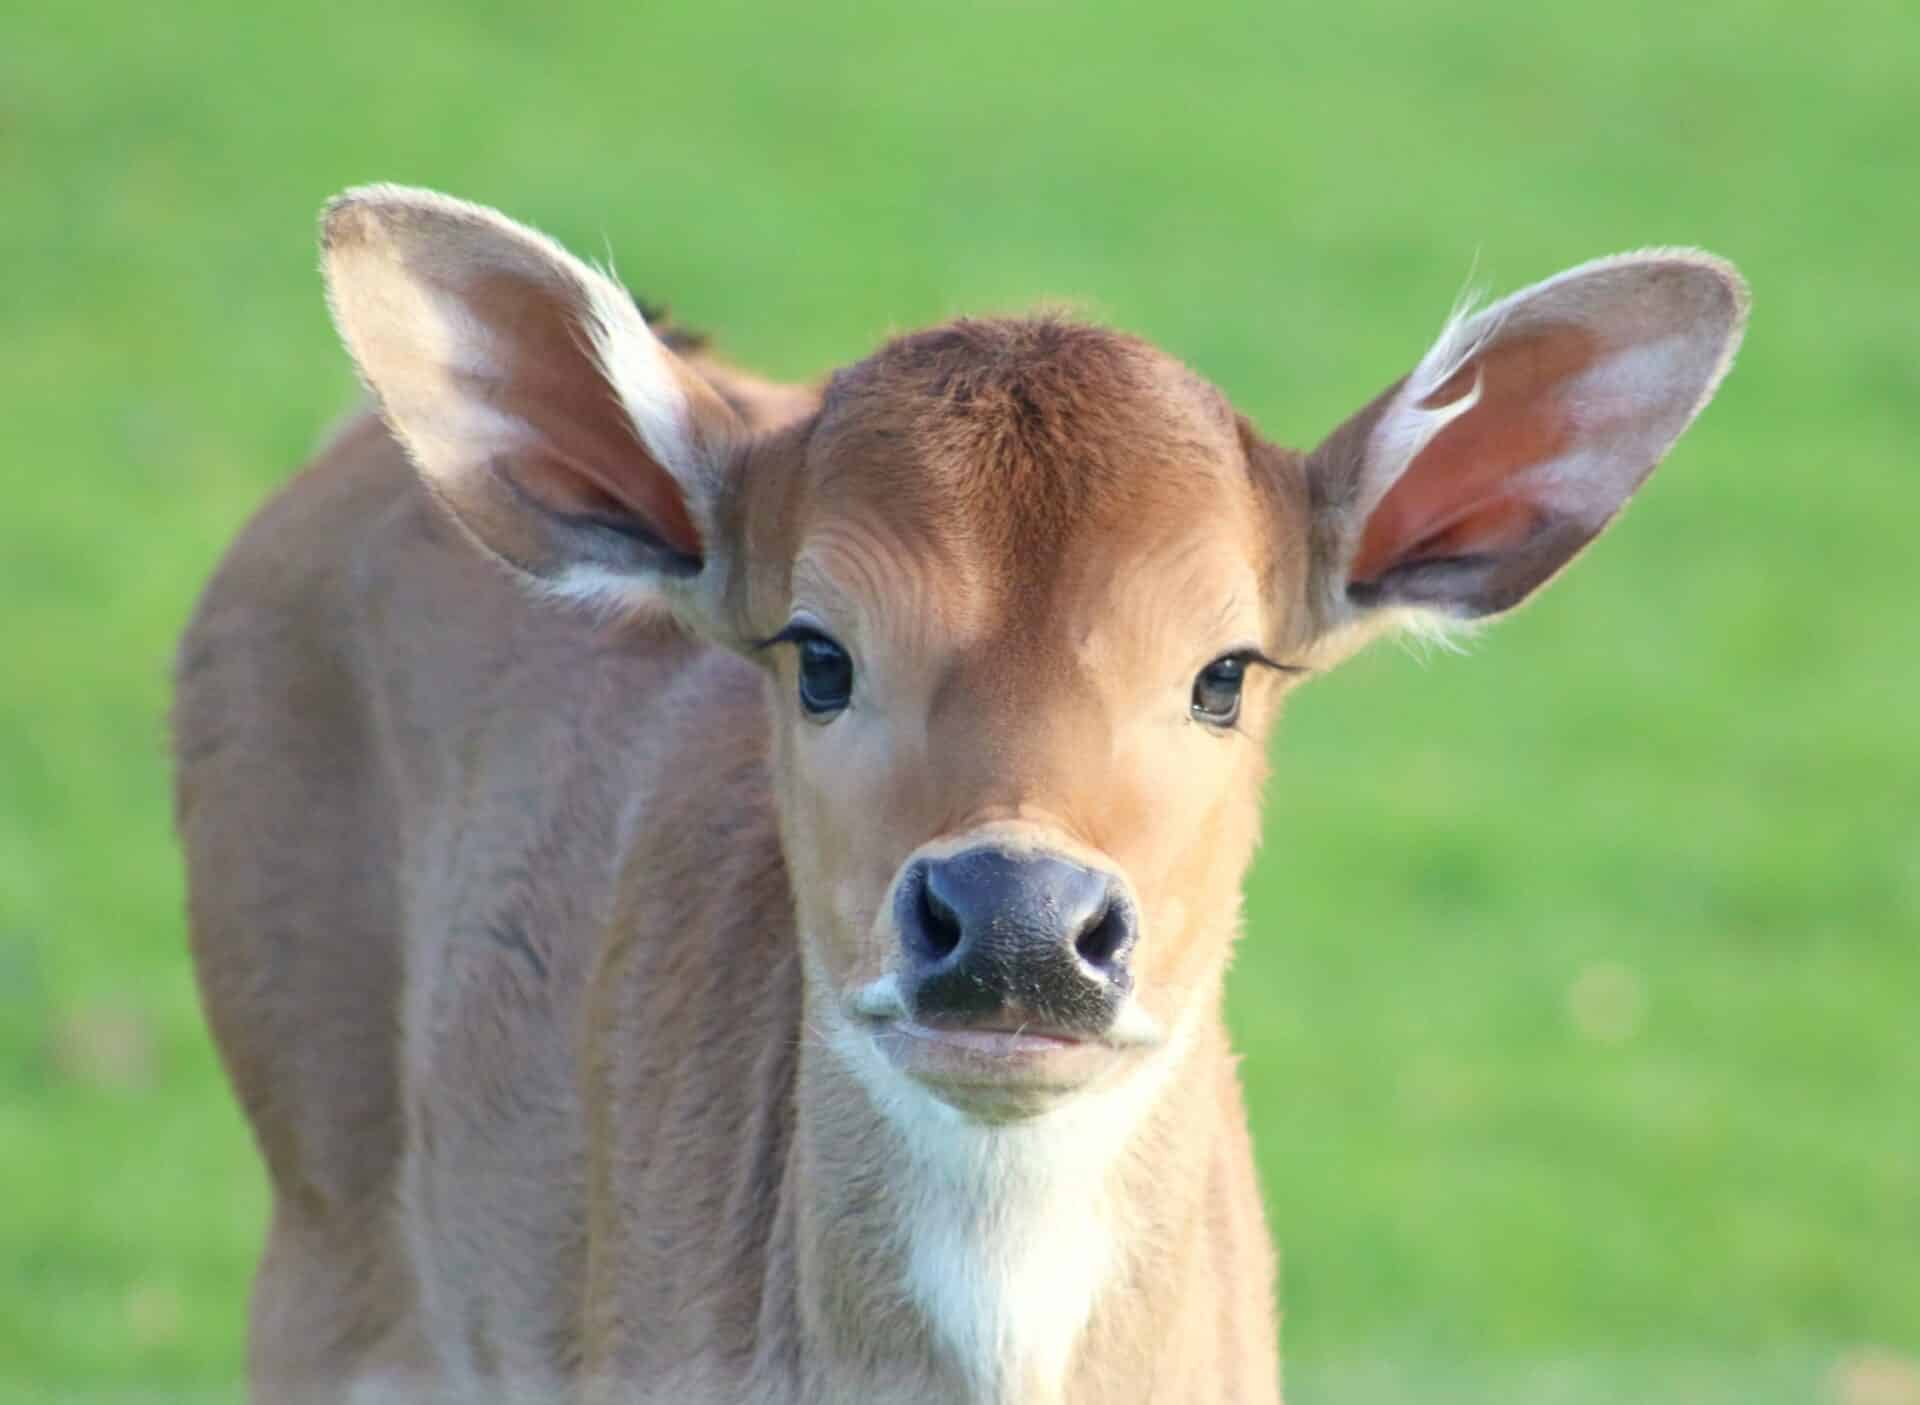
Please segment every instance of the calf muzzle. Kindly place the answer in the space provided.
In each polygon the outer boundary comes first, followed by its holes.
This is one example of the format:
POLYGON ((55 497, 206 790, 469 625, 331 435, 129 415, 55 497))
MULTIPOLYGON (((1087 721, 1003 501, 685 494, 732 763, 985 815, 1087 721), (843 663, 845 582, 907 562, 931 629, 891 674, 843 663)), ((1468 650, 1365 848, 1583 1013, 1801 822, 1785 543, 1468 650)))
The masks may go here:
POLYGON ((1055 855, 980 846, 947 857, 915 859, 896 888, 896 915, 903 951, 903 992, 916 1018, 929 1025, 1021 1030, 1095 1039, 1106 1033, 1131 986, 1129 963, 1138 928, 1132 905, 1117 877, 1055 855))

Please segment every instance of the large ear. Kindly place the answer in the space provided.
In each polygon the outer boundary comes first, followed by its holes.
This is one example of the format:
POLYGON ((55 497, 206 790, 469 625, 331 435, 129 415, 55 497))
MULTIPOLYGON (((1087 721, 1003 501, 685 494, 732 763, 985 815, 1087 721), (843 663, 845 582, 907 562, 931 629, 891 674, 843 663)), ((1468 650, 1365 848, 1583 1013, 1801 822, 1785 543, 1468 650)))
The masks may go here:
POLYGON ((1474 315, 1456 316, 1413 372, 1336 431, 1307 461, 1315 514, 1314 605, 1323 634, 1389 617, 1392 608, 1465 619, 1505 612, 1543 585, 1609 523, 1715 391, 1741 339, 1748 302, 1745 286, 1731 265, 1703 253, 1651 250, 1586 263, 1474 315))
POLYGON ((323 217, 324 262, 335 323, 382 411, 434 491, 480 544, 560 594, 660 601, 698 622, 715 610, 726 545, 721 534, 732 454, 744 432, 727 405, 660 342, 623 289, 546 238, 491 211, 425 191, 378 185, 349 191, 331 202, 323 217))

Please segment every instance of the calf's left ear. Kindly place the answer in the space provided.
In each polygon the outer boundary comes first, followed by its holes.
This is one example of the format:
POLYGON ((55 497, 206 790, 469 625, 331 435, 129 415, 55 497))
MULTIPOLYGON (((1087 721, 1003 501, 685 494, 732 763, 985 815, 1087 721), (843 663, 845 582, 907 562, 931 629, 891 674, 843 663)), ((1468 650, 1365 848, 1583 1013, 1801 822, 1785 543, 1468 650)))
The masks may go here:
POLYGON ((1748 303, 1746 286, 1731 265, 1701 252, 1660 250, 1612 257, 1574 268, 1471 316, 1457 317, 1411 373, 1334 432, 1306 461, 1314 515, 1313 604, 1322 634, 1342 631, 1395 608, 1462 620, 1498 614, 1526 599, 1604 529, 1713 394, 1741 340, 1748 303))
POLYGON ((654 335, 626 291, 543 236, 488 209, 423 190, 378 185, 347 192, 328 205, 323 224, 324 263, 336 325, 395 436, 405 445, 427 485, 478 544, 552 593, 670 611, 694 629, 722 638, 729 546, 725 529, 744 427, 713 389, 654 335))

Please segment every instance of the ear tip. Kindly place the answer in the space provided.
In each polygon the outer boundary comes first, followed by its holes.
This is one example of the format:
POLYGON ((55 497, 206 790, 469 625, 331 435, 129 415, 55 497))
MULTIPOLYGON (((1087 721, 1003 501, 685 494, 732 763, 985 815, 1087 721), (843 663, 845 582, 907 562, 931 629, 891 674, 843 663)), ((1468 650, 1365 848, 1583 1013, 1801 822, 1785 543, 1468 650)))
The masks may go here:
POLYGON ((581 290, 601 276, 549 237, 489 207, 425 188, 386 183, 353 186, 332 197, 321 209, 319 237, 323 268, 332 277, 353 254, 364 253, 382 261, 437 268, 464 259, 540 283, 560 282, 581 290))
POLYGON ((1725 323, 1728 331, 1736 340, 1743 330, 1750 311, 1752 298, 1749 283, 1732 261, 1706 250, 1692 247, 1670 247, 1643 250, 1633 254, 1619 256, 1619 261, 1636 263, 1654 276, 1666 275, 1687 285, 1701 317, 1716 317, 1725 323))
POLYGON ((1696 248, 1680 248, 1659 251, 1667 260, 1708 278, 1721 289, 1734 306, 1744 308, 1750 301, 1750 289, 1746 279, 1731 260, 1707 250, 1696 248))
POLYGON ((319 216, 321 248, 330 251, 363 243, 380 231, 396 232, 405 225, 443 221, 468 224, 503 224, 502 217, 480 206, 433 190, 391 183, 371 183, 347 188, 326 201, 319 216))
POLYGON ((423 198, 434 199, 433 193, 390 184, 368 184, 348 188, 329 198, 320 212, 320 246, 325 253, 334 253, 367 243, 385 227, 389 227, 404 209, 420 207, 423 198))
POLYGON ((1732 262, 1710 254, 1702 254, 1703 263, 1716 277, 1727 301, 1731 333, 1736 340, 1742 336, 1751 311, 1752 297, 1750 285, 1732 262))
POLYGON ((322 252, 331 254, 365 242, 372 234, 378 222, 378 215, 364 195, 365 187, 343 192, 331 198, 322 208, 319 221, 319 240, 322 252))

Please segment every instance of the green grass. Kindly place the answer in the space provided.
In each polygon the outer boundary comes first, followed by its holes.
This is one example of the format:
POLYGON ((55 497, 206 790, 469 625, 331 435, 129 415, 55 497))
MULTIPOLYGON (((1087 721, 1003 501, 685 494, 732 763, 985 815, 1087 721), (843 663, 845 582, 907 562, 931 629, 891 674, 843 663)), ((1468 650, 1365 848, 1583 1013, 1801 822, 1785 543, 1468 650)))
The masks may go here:
POLYGON ((1853 1351, 1920 1352, 1920 691, 1913 520, 1920 509, 1920 10, 1901 0, 1820 9, 1761 0, 1637 0, 1576 10, 1516 3, 1126 4, 805 7, 332 3, 324 6, 11 4, 0 10, 0 632, 0 1384, 5 1399, 220 1399, 238 1370, 243 1294, 264 1211, 259 1172, 202 1033, 185 959, 161 727, 169 646, 225 539, 349 399, 352 377, 327 328, 311 249, 313 212, 335 188, 375 178, 427 183, 498 204, 619 267, 750 364, 796 375, 855 358, 889 329, 1057 297, 1163 342, 1220 383, 1275 436, 1309 442, 1417 356, 1472 266, 1502 290, 1619 247, 1697 242, 1738 260, 1757 293, 1749 344, 1724 393, 1621 527, 1543 600, 1457 658, 1382 650, 1302 695, 1284 726, 1233 1001, 1274 1225, 1285 1251, 1288 1363, 1296 1401, 1810 1401, 1853 1351))

